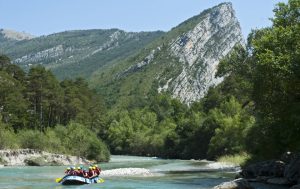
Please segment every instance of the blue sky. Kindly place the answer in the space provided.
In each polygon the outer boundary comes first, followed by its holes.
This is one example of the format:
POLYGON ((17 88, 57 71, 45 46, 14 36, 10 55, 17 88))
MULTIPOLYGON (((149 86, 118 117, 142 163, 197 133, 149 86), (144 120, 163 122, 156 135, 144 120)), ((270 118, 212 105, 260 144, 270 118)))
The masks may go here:
MULTIPOLYGON (((197 14, 206 9, 225 1, 223 0, 0 0, 0 28, 12 29, 18 31, 24 31, 36 35, 44 35, 67 30, 82 29, 100 29, 117 28, 129 31, 149 31, 160 30, 167 31, 176 26, 183 21, 197 14)), ((280 2, 287 2, 287 0, 227 0, 232 2, 245 37, 252 29, 264 27, 272 25, 269 20, 273 15, 272 11, 276 3, 280 2)))

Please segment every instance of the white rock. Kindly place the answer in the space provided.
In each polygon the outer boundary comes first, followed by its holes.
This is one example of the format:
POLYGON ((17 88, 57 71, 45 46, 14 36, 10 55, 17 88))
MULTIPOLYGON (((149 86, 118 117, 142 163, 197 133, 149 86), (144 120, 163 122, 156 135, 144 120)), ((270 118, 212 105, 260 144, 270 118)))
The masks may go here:
POLYGON ((150 170, 143 168, 118 168, 120 169, 105 170, 101 172, 101 175, 104 176, 150 176, 154 175, 150 172, 150 170))
POLYGON ((26 165, 25 160, 27 159, 34 158, 43 157, 49 162, 58 162, 64 165, 88 164, 92 163, 85 159, 79 157, 73 156, 69 156, 58 154, 54 154, 38 150, 30 149, 19 149, 17 150, 0 150, 0 156, 7 166, 22 166, 26 165))
POLYGON ((210 86, 216 85, 222 82, 223 78, 215 78, 215 74, 220 60, 229 53, 237 43, 244 44, 240 27, 233 10, 232 5, 227 3, 215 8, 207 14, 201 22, 197 24, 195 28, 180 36, 170 44, 170 48, 174 56, 178 57, 182 63, 183 69, 176 79, 173 80, 170 86, 174 86, 171 90, 173 94, 173 97, 181 99, 181 101, 189 104, 194 101, 198 100, 204 96, 208 90, 210 86))

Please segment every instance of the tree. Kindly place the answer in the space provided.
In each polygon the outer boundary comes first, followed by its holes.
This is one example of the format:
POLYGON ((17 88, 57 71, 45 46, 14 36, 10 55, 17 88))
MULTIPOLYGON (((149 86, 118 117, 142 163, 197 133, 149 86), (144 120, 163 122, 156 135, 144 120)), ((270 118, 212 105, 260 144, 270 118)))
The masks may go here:
POLYGON ((62 99, 61 100, 62 92, 59 83, 51 72, 46 70, 43 66, 38 66, 30 69, 27 78, 27 96, 30 102, 31 114, 31 118, 32 126, 36 128, 37 126, 42 131, 48 126, 53 126, 60 122, 60 118, 62 99))
POLYGON ((219 109, 215 109, 210 112, 213 116, 219 126, 215 130, 215 135, 211 138, 209 146, 208 154, 210 157, 214 157, 227 154, 233 154, 240 153, 245 151, 245 139, 249 131, 255 122, 254 116, 249 116, 246 111, 242 109, 242 107, 233 96, 229 101, 222 103, 219 109))
POLYGON ((5 72, 1 71, 0 72, 0 114, 2 118, 2 121, 7 124, 11 124, 15 130, 22 128, 23 128, 27 125, 28 121, 28 115, 27 111, 29 102, 24 98, 23 94, 24 88, 20 82, 5 72))
POLYGON ((6 66, 10 64, 10 58, 5 55, 0 55, 0 70, 1 70, 6 67, 6 66))
POLYGON ((260 135, 260 144, 271 144, 276 148, 265 150, 258 150, 264 146, 252 146, 253 151, 259 151, 261 156, 270 157, 280 156, 284 152, 288 150, 293 151, 300 151, 299 133, 300 117, 300 50, 300 23, 299 14, 300 4, 299 0, 289 0, 288 4, 279 3, 274 10, 275 16, 272 20, 274 25, 270 28, 266 29, 254 33, 251 43, 253 51, 253 56, 255 60, 254 85, 254 92, 253 99, 255 101, 259 124, 259 132, 255 134, 260 135))

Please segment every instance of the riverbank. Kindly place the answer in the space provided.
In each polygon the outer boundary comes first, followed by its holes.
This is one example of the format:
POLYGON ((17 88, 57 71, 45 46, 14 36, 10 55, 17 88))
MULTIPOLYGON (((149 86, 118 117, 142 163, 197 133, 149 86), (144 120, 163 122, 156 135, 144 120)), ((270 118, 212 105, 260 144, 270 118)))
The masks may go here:
POLYGON ((300 154, 296 154, 286 153, 278 160, 271 160, 259 162, 246 166, 241 170, 237 176, 238 179, 230 182, 224 183, 214 188, 218 189, 237 188, 235 189, 242 188, 239 186, 243 185, 242 189, 243 188, 251 188, 252 183, 262 183, 271 185, 276 186, 284 186, 291 189, 300 189, 300 154))
POLYGON ((39 150, 31 149, 23 149, 11 150, 7 149, 9 150, 0 150, 0 167, 3 166, 46 166, 69 165, 84 164, 88 164, 92 163, 92 162, 86 159, 80 157, 74 156, 66 155, 51 153, 39 150))

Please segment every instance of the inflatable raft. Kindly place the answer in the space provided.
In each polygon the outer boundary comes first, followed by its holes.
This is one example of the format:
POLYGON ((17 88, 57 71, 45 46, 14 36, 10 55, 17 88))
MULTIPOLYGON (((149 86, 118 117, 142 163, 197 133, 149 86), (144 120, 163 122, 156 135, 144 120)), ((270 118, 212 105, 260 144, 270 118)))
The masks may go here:
POLYGON ((92 178, 85 178, 78 176, 67 176, 65 177, 59 182, 63 185, 79 185, 95 183, 100 183, 104 182, 104 180, 98 177, 99 176, 92 178))

